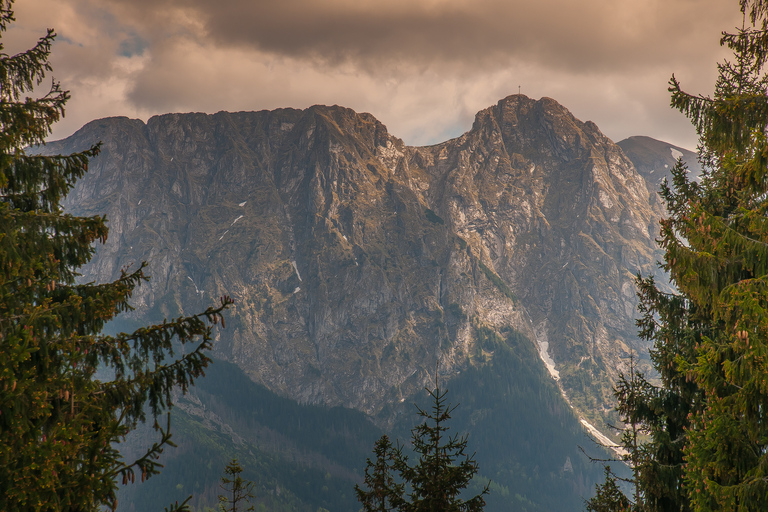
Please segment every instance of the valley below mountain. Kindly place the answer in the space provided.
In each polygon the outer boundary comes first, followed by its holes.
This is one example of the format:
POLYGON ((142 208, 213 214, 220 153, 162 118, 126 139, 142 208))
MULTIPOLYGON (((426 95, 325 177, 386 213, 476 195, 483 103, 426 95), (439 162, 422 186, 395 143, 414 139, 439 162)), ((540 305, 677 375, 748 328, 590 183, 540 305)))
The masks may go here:
MULTIPOLYGON (((110 236, 81 275, 86 282, 115 280, 123 268, 145 261, 151 280, 134 291, 134 311, 124 314, 114 327, 124 328, 200 311, 225 294, 235 299, 224 328, 216 331, 215 355, 238 382, 227 391, 226 374, 218 374, 214 391, 201 380, 174 413, 192 439, 206 438, 199 432, 216 432, 204 445, 211 461, 229 453, 246 453, 261 472, 270 510, 356 510, 351 487, 343 500, 330 490, 358 482, 372 438, 386 431, 405 437, 414 420, 412 402, 422 400, 423 387, 446 386, 460 404, 454 426, 476 440, 481 474, 497 483, 497 497, 489 498, 489 510, 580 510, 602 472, 577 447, 589 444, 579 418, 610 436, 607 423, 616 423, 611 386, 633 357, 641 370, 649 370, 647 347, 636 335, 635 275, 662 277, 655 240, 663 211, 656 180, 679 154, 692 161, 693 154, 659 141, 631 138, 616 145, 591 122, 581 122, 555 100, 514 95, 478 113, 471 129, 460 137, 430 147, 408 147, 372 116, 336 106, 254 112, 161 115, 146 121, 112 117, 91 122, 69 138, 47 144, 40 151, 51 154, 79 151, 101 140, 101 152, 67 198, 67 209, 79 215, 107 215, 110 236), (287 432, 257 414, 258 401, 223 402, 233 392, 286 399, 282 409, 322 407, 356 427, 328 427, 335 450, 303 444, 302 434, 287 432), (306 477, 307 486, 277 491, 297 468, 310 468, 327 480, 326 491, 311 491, 315 477, 306 477), (346 444, 360 463, 332 454, 346 444)), ((220 468, 208 467, 195 492, 210 495, 210 479, 220 468)), ((202 452, 189 444, 170 466, 202 452)))

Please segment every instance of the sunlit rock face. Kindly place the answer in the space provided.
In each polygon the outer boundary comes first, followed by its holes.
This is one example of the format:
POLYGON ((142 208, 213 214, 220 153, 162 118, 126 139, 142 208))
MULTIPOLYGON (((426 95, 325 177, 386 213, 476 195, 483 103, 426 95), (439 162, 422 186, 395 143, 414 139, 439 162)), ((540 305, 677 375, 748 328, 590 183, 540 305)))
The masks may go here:
POLYGON ((591 122, 582 123, 551 98, 534 101, 523 96, 512 96, 477 114, 473 129, 461 137, 435 147, 414 149, 411 162, 423 162, 433 180, 427 197, 434 210, 444 216, 457 234, 468 241, 473 253, 495 271, 513 290, 543 357, 545 348, 555 367, 549 369, 559 380, 574 404, 583 410, 599 410, 610 404, 610 387, 620 369, 625 368, 630 352, 646 353, 636 337, 634 275, 657 273, 656 262, 660 257, 654 241, 662 208, 658 199, 621 150, 591 122))
POLYGON ((654 241, 662 206, 623 152, 591 122, 583 123, 552 99, 533 100, 518 94, 478 113, 472 128, 461 137, 430 147, 407 147, 372 116, 336 106, 254 112, 162 115, 144 122, 115 117, 91 122, 71 137, 42 148, 48 153, 77 151, 102 140, 102 151, 67 199, 70 210, 79 214, 107 214, 111 236, 83 272, 84 279, 102 281, 116 278, 122 268, 146 260, 151 281, 137 289, 132 300, 136 308, 127 318, 157 320, 200 311, 226 294, 236 299, 225 329, 218 331, 215 352, 239 365, 254 380, 302 402, 349 406, 380 416, 436 378, 448 379, 476 361, 478 328, 484 326, 501 333, 512 328, 528 336, 577 409, 595 412, 610 408, 610 385, 632 351, 643 352, 634 326, 636 300, 633 275, 655 273, 658 254, 654 241))

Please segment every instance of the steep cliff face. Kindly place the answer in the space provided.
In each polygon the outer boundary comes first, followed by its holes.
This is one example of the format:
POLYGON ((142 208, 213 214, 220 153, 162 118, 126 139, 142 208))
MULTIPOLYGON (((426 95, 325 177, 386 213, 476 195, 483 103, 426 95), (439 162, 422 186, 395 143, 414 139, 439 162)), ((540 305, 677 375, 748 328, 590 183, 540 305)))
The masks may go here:
POLYGON ((512 96, 477 114, 473 128, 462 137, 435 147, 414 149, 411 161, 426 168, 433 180, 427 198, 460 236, 468 241, 473 253, 508 284, 524 309, 542 357, 574 403, 583 411, 606 409, 611 402, 611 385, 632 351, 645 352, 636 336, 634 275, 654 275, 659 257, 654 241, 662 206, 622 151, 590 122, 582 123, 555 101, 545 98, 537 102, 523 96, 512 96))
POLYGON ((624 154, 591 123, 580 122, 553 100, 512 96, 479 113, 470 132, 434 147, 407 147, 372 116, 337 107, 215 114, 168 114, 144 122, 116 117, 92 122, 71 137, 44 147, 45 153, 74 151, 101 139, 104 148, 68 199, 70 209, 80 214, 107 214, 111 237, 83 273, 87 280, 113 280, 123 266, 147 260, 151 281, 134 294, 135 318, 159 318, 197 311, 226 293, 237 301, 216 348, 218 355, 236 363, 255 381, 302 402, 350 406, 375 415, 434 381, 435 372, 448 379, 478 361, 478 329, 516 330, 530 338, 574 404, 586 412, 609 407, 608 387, 629 351, 641 348, 635 334, 633 274, 655 272, 655 229, 661 206, 624 154))

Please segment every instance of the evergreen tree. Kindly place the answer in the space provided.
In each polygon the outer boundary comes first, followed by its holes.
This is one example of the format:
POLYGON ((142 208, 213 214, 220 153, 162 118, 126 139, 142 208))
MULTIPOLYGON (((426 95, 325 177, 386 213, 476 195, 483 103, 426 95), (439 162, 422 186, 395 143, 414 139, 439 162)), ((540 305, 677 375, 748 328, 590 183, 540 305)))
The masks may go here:
POLYGON ((767 10, 763 0, 741 0, 744 26, 734 33, 724 33, 721 42, 733 51, 734 59, 721 64, 713 98, 686 94, 673 75, 670 85, 672 104, 691 119, 700 137, 700 154, 705 171, 700 184, 689 181, 682 163, 675 170, 673 184, 662 191, 670 217, 662 222, 660 241, 665 253, 664 267, 680 295, 661 293, 651 279, 640 280, 641 336, 654 341, 653 362, 661 377, 661 386, 633 396, 619 386, 619 403, 625 414, 645 424, 650 440, 639 448, 638 485, 642 492, 642 510, 768 510, 768 389, 766 352, 768 337, 768 200, 766 127, 768 123, 768 81, 763 70, 768 53, 767 10))
POLYGON ((632 509, 629 501, 616 484, 617 477, 612 472, 608 466, 605 466, 605 479, 603 484, 596 484, 595 496, 586 502, 586 510, 589 512, 628 512, 632 509))
MULTIPOLYGON (((617 384, 614 389, 614 394, 619 399, 617 409, 625 426, 622 430, 621 442, 624 452, 621 458, 627 463, 632 470, 633 477, 627 481, 632 484, 632 502, 635 510, 641 510, 644 502, 644 493, 640 486, 639 472, 641 468, 640 463, 643 457, 640 441, 640 437, 647 432, 647 428, 642 420, 634 413, 646 399, 651 389, 650 385, 636 369, 634 355, 631 354, 628 372, 628 376, 622 373, 617 384)), ((608 490, 616 484, 610 480, 611 474, 606 469, 606 479, 603 490, 608 490)))
MULTIPOLYGON (((650 357, 662 385, 654 386, 630 364, 629 376, 621 375, 614 389, 618 411, 623 422, 628 426, 622 438, 623 459, 632 469, 633 502, 630 510, 645 511, 690 511, 691 507, 689 496, 683 484, 684 453, 691 416, 702 411, 704 396, 702 389, 679 368, 682 363, 695 361, 695 352, 704 335, 712 335, 712 330, 706 320, 692 310, 690 302, 684 296, 661 292, 652 278, 638 279, 641 318, 638 322, 641 338, 654 342, 650 357)), ((600 497, 610 496, 609 490, 616 488, 614 474, 607 472, 600 497)), ((673 172, 676 181, 685 180, 686 170, 681 161, 673 172)), ((668 206, 674 204, 672 193, 665 183, 662 192, 668 206)), ((617 510, 609 504, 602 503, 603 510, 617 510)))
POLYGON ((225 467, 225 473, 221 478, 221 482, 220 487, 227 493, 218 496, 219 502, 219 510, 222 512, 236 512, 239 510, 245 512, 254 510, 254 505, 247 508, 241 508, 253 498, 252 490, 255 483, 243 479, 241 475, 243 469, 235 458, 225 467))
POLYGON ((376 456, 375 463, 368 459, 365 471, 364 484, 365 490, 356 484, 355 489, 357 498, 363 505, 363 509, 367 512, 384 512, 395 509, 403 504, 404 485, 397 482, 393 474, 395 461, 402 459, 402 451, 400 447, 393 446, 387 435, 383 435, 375 444, 374 452, 376 456))
POLYGON ((691 118, 700 135, 702 152, 709 167, 700 186, 687 186, 676 192, 676 212, 663 224, 662 243, 666 251, 666 265, 675 284, 712 329, 701 338, 692 361, 681 361, 680 368, 706 393, 702 412, 692 415, 685 452, 686 465, 685 478, 694 510, 768 510, 768 356, 768 200, 766 127, 768 123, 768 81, 763 71, 768 53, 766 6, 760 1, 741 1, 746 23, 735 34, 725 33, 721 41, 734 52, 734 60, 720 65, 714 98, 695 97, 682 91, 676 81, 672 81, 673 104, 691 118))
MULTIPOLYGON (((177 385, 184 392, 208 365, 211 334, 209 322, 218 322, 230 299, 204 313, 140 329, 132 334, 102 335, 103 325, 119 313, 130 309, 128 301, 134 288, 146 279, 141 267, 108 284, 77 283, 77 270, 91 259, 94 241, 104 241, 108 234, 104 217, 77 217, 63 213, 60 203, 77 179, 86 172, 89 158, 98 155, 98 146, 71 155, 45 156, 29 154, 26 147, 43 144, 52 124, 62 116, 69 94, 53 81, 47 94, 38 98, 27 97, 51 69, 48 60, 55 34, 50 29, 31 50, 11 57, 3 52, 0 38, 0 348, 0 511, 93 511, 116 507, 116 481, 133 482, 137 474, 142 480, 158 472, 161 466, 157 460, 165 445, 173 445, 169 428, 158 425, 158 417, 171 406, 171 390, 177 385), (118 450, 119 442, 148 414, 154 420, 159 439, 137 461, 124 461, 118 450), (95 378, 97 369, 112 371, 111 381, 101 381, 95 378), (174 340, 184 347, 184 356, 173 359, 174 340)), ((0 0, 0 37, 13 20, 12 0, 0 0)))
POLYGON ((724 33, 720 43, 732 49, 734 58, 721 64, 713 98, 684 93, 674 75, 670 83, 672 104, 691 119, 700 137, 700 155, 705 171, 700 185, 689 180, 681 161, 673 172, 673 184, 664 186, 662 192, 670 217, 662 222, 661 244, 665 252, 664 267, 680 294, 663 294, 651 279, 639 279, 642 318, 639 322, 641 337, 655 342, 651 357, 662 382, 658 388, 645 383, 638 389, 621 380, 616 389, 620 412, 627 421, 639 422, 648 433, 647 441, 639 445, 633 457, 641 510, 768 510, 768 460, 765 455, 768 441, 766 342, 768 333, 766 278, 768 271, 767 173, 768 149, 765 134, 768 123, 768 81, 763 69, 768 55, 767 6, 763 0, 742 0, 740 4, 744 19, 743 27, 734 33, 724 33))
POLYGON ((394 449, 385 435, 378 441, 376 447, 377 461, 374 465, 368 458, 365 484, 367 491, 356 486, 357 497, 362 503, 366 512, 393 510, 405 512, 481 512, 485 504, 484 496, 489 490, 488 484, 481 493, 465 501, 460 496, 477 472, 478 466, 473 456, 467 455, 467 436, 449 435, 447 423, 456 407, 446 403, 446 392, 438 388, 428 391, 433 403, 430 411, 417 407, 420 416, 424 421, 412 429, 412 448, 419 459, 412 465, 399 446, 394 449))
MULTIPOLYGON (((638 322, 641 337, 654 342, 650 355, 662 385, 653 387, 640 373, 635 375, 635 386, 629 386, 623 378, 616 389, 618 409, 624 420, 639 424, 646 435, 644 440, 631 454, 640 509, 651 511, 687 511, 691 509, 687 491, 683 488, 684 449, 691 415, 701 411, 704 398, 702 390, 678 368, 681 362, 694 360, 696 346, 701 342, 702 334, 710 335, 712 331, 705 320, 701 319, 690 309, 691 305, 683 296, 660 292, 652 278, 638 280, 641 318, 638 322)), ((673 174, 677 177, 685 176, 685 167, 679 163, 673 174)), ((670 205, 669 190, 665 186, 662 194, 670 205)))

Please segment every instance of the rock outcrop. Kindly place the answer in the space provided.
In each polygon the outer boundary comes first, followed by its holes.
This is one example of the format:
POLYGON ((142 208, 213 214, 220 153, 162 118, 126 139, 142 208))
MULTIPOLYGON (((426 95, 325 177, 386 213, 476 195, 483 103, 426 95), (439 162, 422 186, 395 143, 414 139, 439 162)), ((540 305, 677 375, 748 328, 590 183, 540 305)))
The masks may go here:
POLYGON ((254 380, 301 402, 350 406, 374 415, 405 399, 439 376, 448 379, 473 362, 478 327, 518 331, 529 337, 573 404, 584 412, 610 410, 610 385, 632 351, 645 352, 636 335, 634 274, 654 274, 659 256, 654 241, 662 205, 623 152, 591 122, 583 123, 552 99, 533 100, 516 94, 478 113, 472 129, 458 138, 430 147, 408 147, 372 116, 336 106, 255 112, 161 115, 144 122, 120 117, 93 121, 69 138, 41 148, 47 153, 76 151, 102 140, 102 150, 68 198, 68 208, 77 214, 107 214, 111 236, 83 272, 84 280, 113 280, 124 266, 146 261, 152 280, 135 291, 133 318, 160 319, 198 311, 227 294, 237 302, 216 345, 216 354, 238 364, 254 380))

